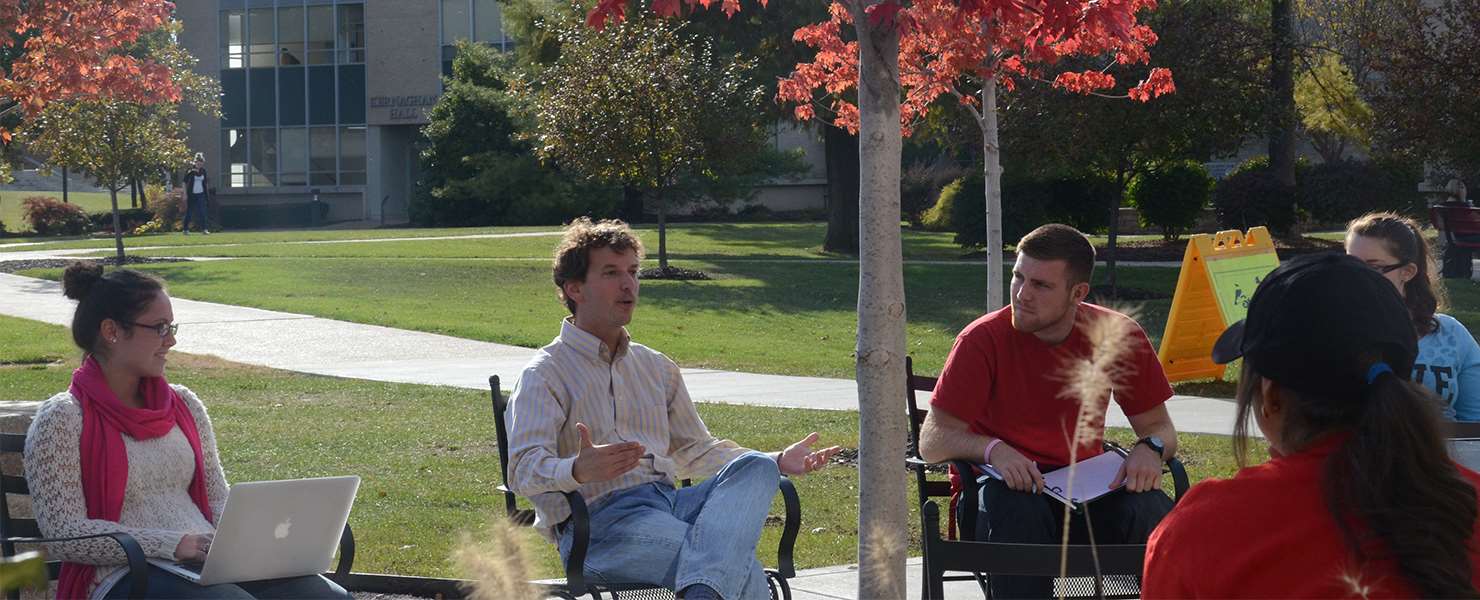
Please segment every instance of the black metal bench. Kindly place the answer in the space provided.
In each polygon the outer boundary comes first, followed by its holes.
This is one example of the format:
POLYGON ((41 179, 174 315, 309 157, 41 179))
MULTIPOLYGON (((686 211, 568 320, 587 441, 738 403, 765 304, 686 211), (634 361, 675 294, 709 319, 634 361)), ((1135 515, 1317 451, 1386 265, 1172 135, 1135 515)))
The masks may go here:
MULTIPOLYGON (((589 512, 582 496, 577 492, 563 492, 572 512, 567 527, 572 528, 573 543, 564 566, 565 580, 540 582, 550 595, 571 600, 589 594, 593 600, 600 600, 606 594, 614 598, 674 598, 672 590, 645 584, 588 581, 584 566, 590 538, 589 512)), ((777 568, 766 570, 772 600, 790 600, 791 596, 788 579, 795 577, 793 549, 801 524, 800 502, 793 483, 783 475, 779 483, 786 511, 777 557, 777 568)), ((511 522, 521 525, 533 525, 534 511, 518 508, 517 496, 508 488, 508 438, 505 419, 508 402, 501 393, 499 376, 489 377, 492 409, 495 422, 502 484, 496 487, 504 496, 506 514, 511 522)))
MULTIPOLYGON (((9 502, 11 496, 30 496, 29 486, 23 474, 0 473, 0 515, 0 555, 9 559, 17 554, 17 544, 41 544, 107 537, 117 542, 126 554, 129 573, 148 572, 147 558, 138 542, 126 533, 119 532, 60 538, 43 538, 35 519, 17 517, 11 514, 9 502)), ((351 528, 347 523, 340 540, 340 559, 335 572, 325 575, 342 585, 359 575, 350 573, 355 551, 351 528)), ((23 454, 27 435, 15 433, 0 433, 0 454, 20 458, 23 454)), ((148 598, 147 577, 131 577, 129 598, 148 598)), ((56 580, 60 573, 61 561, 47 561, 48 580, 56 580)), ((21 593, 17 590, 9 593, 8 598, 18 600, 21 593)))

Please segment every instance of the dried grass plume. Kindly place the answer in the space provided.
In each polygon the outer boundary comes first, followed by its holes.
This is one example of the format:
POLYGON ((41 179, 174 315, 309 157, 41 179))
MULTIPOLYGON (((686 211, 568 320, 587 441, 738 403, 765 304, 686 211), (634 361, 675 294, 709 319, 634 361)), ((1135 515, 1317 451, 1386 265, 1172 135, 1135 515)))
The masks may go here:
POLYGON ((541 598, 540 589, 530 584, 531 562, 525 538, 520 529, 500 516, 492 519, 486 527, 476 533, 462 532, 451 556, 457 571, 472 582, 465 586, 472 600, 523 600, 541 598))

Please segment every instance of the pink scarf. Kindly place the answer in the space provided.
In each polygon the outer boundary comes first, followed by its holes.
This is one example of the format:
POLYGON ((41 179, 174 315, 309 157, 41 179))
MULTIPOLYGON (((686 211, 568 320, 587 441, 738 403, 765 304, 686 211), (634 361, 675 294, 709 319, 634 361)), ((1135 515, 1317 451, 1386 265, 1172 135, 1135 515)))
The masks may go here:
MULTIPOLYGON (((139 384, 146 408, 138 409, 124 406, 109 387, 101 367, 90 355, 74 373, 69 392, 79 403, 83 420, 80 441, 81 478, 87 518, 117 522, 121 516, 128 474, 128 457, 121 434, 126 434, 137 440, 153 439, 166 435, 177 425, 190 444, 195 460, 195 471, 189 487, 189 495, 208 521, 213 520, 205 487, 203 457, 196 423, 188 407, 162 377, 143 378, 139 384)), ((68 562, 63 564, 58 583, 58 598, 85 598, 95 575, 95 566, 68 562)))

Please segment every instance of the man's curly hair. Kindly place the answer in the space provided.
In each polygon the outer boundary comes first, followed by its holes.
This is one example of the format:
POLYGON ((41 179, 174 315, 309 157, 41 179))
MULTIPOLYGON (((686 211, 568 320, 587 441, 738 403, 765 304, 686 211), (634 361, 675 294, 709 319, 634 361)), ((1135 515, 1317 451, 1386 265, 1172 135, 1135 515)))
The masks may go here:
POLYGON ((563 285, 570 280, 584 282, 590 265, 590 251, 595 249, 608 247, 620 252, 634 251, 640 260, 644 255, 643 244, 624 221, 617 219, 594 221, 587 217, 580 217, 570 223, 555 250, 553 265, 553 279, 560 297, 573 315, 577 310, 573 300, 565 296, 563 285))

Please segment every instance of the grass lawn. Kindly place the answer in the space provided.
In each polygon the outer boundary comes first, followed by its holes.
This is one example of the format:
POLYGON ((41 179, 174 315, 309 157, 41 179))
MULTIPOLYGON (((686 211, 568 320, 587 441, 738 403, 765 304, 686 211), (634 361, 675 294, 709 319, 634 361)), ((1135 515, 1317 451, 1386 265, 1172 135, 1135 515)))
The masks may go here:
MULTIPOLYGON (((3 222, 5 231, 17 233, 31 229, 24 218, 21 203, 25 198, 36 196, 49 196, 59 200, 63 197, 61 192, 52 192, 8 190, 0 192, 0 222, 3 222)), ((107 193, 99 192, 68 192, 68 201, 77 204, 89 213, 111 210, 111 202, 107 193)), ((119 200, 123 203, 127 203, 128 197, 126 191, 119 200)))
MULTIPOLYGON (((378 383, 298 374, 232 363, 208 357, 172 354, 170 380, 192 387, 210 407, 227 473, 232 482, 354 473, 364 479, 351 517, 357 540, 356 570, 427 576, 456 576, 447 560, 457 532, 477 529, 503 508, 493 488, 499 482, 496 449, 486 393, 444 387, 378 383)), ((837 465, 797 481, 805 518, 795 555, 800 568, 855 562, 857 538, 857 470, 850 465, 837 465)), ((37 400, 64 390, 78 359, 65 328, 0 316, 0 400, 37 400)), ((713 431, 749 447, 775 450, 815 429, 825 441, 857 447, 857 413, 747 407, 705 404, 699 409, 713 431)), ((1234 472, 1226 436, 1181 435, 1181 454, 1193 481, 1234 472)), ((536 554, 537 577, 558 576, 559 568, 554 548, 527 531, 536 554)), ((763 562, 771 564, 780 526, 768 526, 760 546, 763 562)), ((918 548, 918 515, 912 514, 910 524, 911 548, 918 548)), ((1112 430, 1109 437, 1128 444, 1134 437, 1128 430, 1112 430)), ((771 513, 780 515, 779 501, 771 513)))

